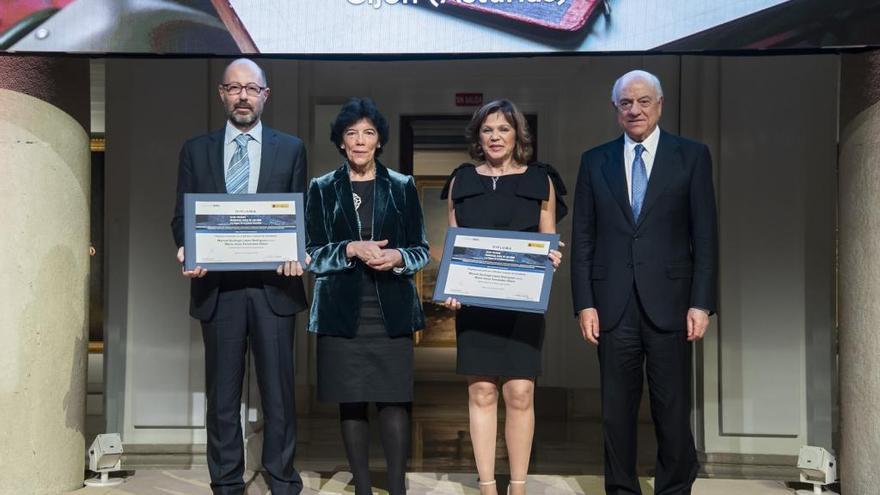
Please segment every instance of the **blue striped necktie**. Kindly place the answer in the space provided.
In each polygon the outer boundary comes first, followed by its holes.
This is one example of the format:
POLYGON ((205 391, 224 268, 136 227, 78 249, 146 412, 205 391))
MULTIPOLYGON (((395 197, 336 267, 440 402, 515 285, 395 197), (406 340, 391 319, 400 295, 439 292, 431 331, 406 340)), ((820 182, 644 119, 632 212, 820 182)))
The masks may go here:
POLYGON ((639 216, 643 203, 648 181, 645 162, 642 157, 645 147, 641 144, 637 144, 634 149, 635 155, 632 166, 632 175, 631 179, 632 185, 632 195, 631 204, 634 221, 638 221, 639 216))
POLYGON ((253 139, 249 134, 241 134, 235 138, 237 147, 231 158, 229 167, 226 174, 226 186, 228 194, 239 194, 248 192, 248 186, 250 171, 250 165, 248 156, 247 145, 249 141, 253 139))

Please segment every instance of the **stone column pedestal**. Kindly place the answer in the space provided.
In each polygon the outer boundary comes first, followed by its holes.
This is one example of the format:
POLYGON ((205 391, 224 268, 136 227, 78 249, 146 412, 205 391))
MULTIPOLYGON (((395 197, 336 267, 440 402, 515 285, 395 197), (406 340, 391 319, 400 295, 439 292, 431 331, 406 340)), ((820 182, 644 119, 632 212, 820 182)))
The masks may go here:
POLYGON ((0 494, 59 494, 82 486, 84 471, 84 427, 86 386, 90 163, 88 135, 82 123, 88 122, 88 60, 82 59, 0 56, 0 254, 0 342, 4 353, 0 361, 0 465, 4 466, 0 494))
POLYGON ((842 64, 839 178, 839 277, 840 283, 839 306, 840 345, 839 349, 841 420, 840 476, 843 495, 873 495, 880 490, 880 351, 880 50, 869 54, 844 55, 842 64))

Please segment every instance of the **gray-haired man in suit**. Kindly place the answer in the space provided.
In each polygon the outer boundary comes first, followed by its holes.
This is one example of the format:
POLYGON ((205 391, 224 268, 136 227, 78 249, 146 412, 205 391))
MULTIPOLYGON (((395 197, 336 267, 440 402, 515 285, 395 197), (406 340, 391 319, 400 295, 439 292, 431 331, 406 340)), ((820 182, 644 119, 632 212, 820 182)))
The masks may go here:
POLYGON ((664 101, 660 81, 650 73, 635 70, 620 77, 613 86, 612 101, 623 136, 583 153, 575 194, 571 264, 574 307, 584 339, 598 345, 605 454, 605 484, 608 495, 641 494, 636 473, 636 434, 643 373, 647 371, 652 411, 658 443, 655 495, 689 495, 699 467, 689 422, 691 408, 689 390, 691 342, 703 337, 716 304, 717 240, 716 212, 711 159, 707 146, 662 131, 658 126, 664 101))

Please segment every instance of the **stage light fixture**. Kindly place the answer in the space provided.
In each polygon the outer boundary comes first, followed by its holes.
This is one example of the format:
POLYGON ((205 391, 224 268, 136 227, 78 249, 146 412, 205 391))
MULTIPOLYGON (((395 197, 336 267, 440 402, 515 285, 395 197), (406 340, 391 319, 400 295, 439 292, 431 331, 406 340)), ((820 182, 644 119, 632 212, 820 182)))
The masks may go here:
POLYGON ((121 438, 118 433, 112 433, 108 434, 99 434, 94 441, 89 449, 89 469, 99 475, 92 479, 85 480, 85 486, 97 486, 102 487, 115 486, 121 484, 124 480, 120 478, 109 478, 109 473, 121 470, 121 458, 123 454, 123 450, 121 438))

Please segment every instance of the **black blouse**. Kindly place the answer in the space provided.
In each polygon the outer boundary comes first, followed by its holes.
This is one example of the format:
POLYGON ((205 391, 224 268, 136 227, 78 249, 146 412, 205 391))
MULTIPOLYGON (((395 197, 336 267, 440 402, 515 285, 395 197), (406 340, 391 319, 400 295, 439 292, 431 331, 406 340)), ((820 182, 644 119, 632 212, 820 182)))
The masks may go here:
POLYGON ((491 177, 478 174, 473 164, 462 164, 450 175, 441 193, 442 199, 448 199, 451 181, 455 179, 452 195, 458 227, 524 231, 538 231, 540 219, 541 203, 549 199, 550 191, 548 177, 553 183, 556 195, 556 221, 561 220, 567 213, 567 206, 561 197, 567 193, 564 184, 558 173, 551 165, 535 162, 528 166, 523 173, 500 176, 495 180, 491 177))

